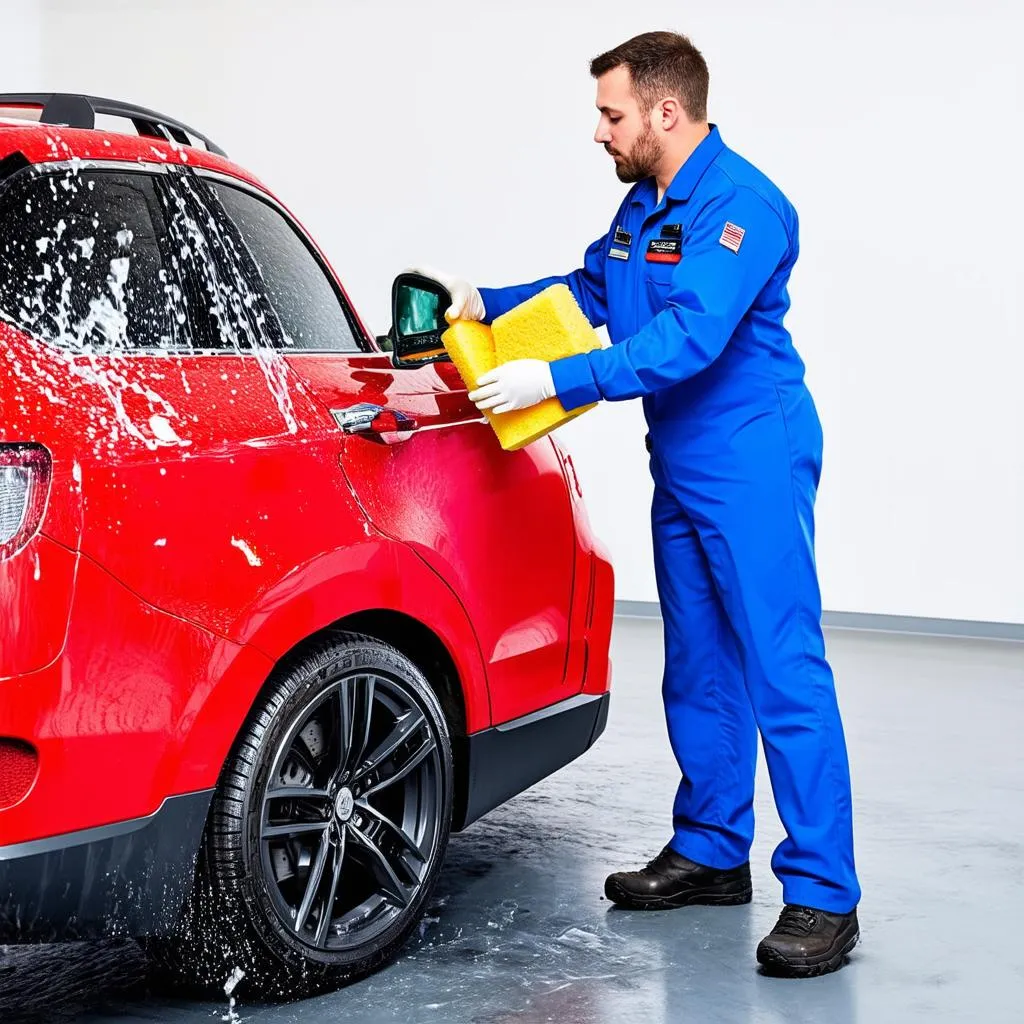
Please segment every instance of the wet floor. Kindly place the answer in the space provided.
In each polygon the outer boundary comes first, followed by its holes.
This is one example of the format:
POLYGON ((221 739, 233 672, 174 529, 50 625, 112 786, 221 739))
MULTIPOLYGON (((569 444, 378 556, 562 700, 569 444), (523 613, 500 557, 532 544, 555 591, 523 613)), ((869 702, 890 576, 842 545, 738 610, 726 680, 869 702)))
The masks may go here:
MULTIPOLYGON (((752 906, 635 914, 613 910, 601 894, 607 871, 641 865, 669 836, 671 802, 677 780, 660 707, 661 634, 658 622, 625 618, 616 624, 614 693, 608 729, 595 748, 559 773, 454 837, 431 909, 399 960, 369 979, 330 995, 287 1005, 254 1006, 238 986, 237 1020, 275 1024, 411 1022, 607 1024, 695 1021, 699 1024, 781 1022, 1024 1021, 1024 959, 1018 939, 1024 914, 1024 744, 1024 644, 908 638, 831 630, 827 642, 839 684, 853 767, 858 865, 864 896, 860 911, 863 941, 842 971, 824 978, 794 982, 761 976, 753 957, 756 944, 775 922, 781 893, 768 864, 781 835, 762 763, 756 805, 759 832, 751 860, 756 894, 752 906)), ((229 1018, 228 1002, 200 1002, 153 991, 145 960, 132 943, 9 950, 0 956, 0 1022, 214 1021, 229 1018)))

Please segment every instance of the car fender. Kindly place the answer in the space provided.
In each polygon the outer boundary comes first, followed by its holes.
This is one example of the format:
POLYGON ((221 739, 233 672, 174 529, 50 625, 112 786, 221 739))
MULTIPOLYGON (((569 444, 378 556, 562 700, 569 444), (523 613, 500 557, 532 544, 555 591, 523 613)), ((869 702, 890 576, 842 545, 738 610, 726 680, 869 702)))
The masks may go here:
MULTIPOLYGON (((331 552, 293 570, 266 594, 260 604, 249 609, 231 631, 232 640, 263 656, 259 663, 274 665, 305 639, 356 613, 384 609, 406 614, 433 632, 444 644, 458 672, 465 704, 467 732, 476 732, 491 725, 485 669, 477 639, 465 611, 445 582, 405 545, 374 535, 364 542, 331 552)), ((179 766, 205 766, 199 775, 192 769, 188 779, 179 778, 167 788, 169 792, 182 792, 215 784, 216 777, 245 718, 266 679, 266 674, 229 672, 208 687, 196 688, 180 720, 188 727, 174 761, 179 766), (229 731, 223 724, 234 717, 238 725, 229 731)))

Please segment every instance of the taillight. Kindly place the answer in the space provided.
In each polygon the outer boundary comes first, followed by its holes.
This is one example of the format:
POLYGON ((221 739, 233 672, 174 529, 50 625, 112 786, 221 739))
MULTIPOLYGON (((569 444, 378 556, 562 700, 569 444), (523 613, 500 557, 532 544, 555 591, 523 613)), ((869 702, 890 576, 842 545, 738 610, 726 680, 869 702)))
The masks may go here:
POLYGON ((27 544, 39 529, 45 513, 51 475, 51 458, 45 447, 35 444, 0 444, 0 561, 13 556, 27 544))

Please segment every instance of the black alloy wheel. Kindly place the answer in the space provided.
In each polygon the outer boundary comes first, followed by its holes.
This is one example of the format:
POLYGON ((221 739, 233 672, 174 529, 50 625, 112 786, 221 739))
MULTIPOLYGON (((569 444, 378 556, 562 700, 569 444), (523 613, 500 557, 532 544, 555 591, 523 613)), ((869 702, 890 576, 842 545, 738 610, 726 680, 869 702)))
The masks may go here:
POLYGON ((413 901, 424 880, 442 825, 440 814, 444 793, 441 753, 429 719, 416 694, 398 678, 370 672, 345 675, 317 694, 297 716, 278 746, 262 797, 259 838, 262 867, 276 913, 298 939, 319 950, 356 949, 384 931, 413 901))
POLYGON ((245 973, 236 995, 292 998, 335 987, 369 973, 392 959, 422 914, 437 879, 448 840, 452 813, 453 771, 448 725, 438 699, 420 670, 398 650, 372 638, 337 633, 281 667, 263 689, 222 773, 207 822, 193 894, 175 936, 148 943, 181 984, 219 991, 237 968, 245 973))

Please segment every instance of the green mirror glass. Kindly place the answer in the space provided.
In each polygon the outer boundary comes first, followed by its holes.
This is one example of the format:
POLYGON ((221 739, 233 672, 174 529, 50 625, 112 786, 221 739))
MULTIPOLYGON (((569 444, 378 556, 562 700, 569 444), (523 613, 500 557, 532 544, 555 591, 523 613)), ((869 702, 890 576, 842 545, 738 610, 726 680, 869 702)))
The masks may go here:
POLYGON ((438 295, 409 284, 404 284, 399 287, 396 309, 396 322, 400 333, 404 335, 414 335, 438 331, 443 317, 439 312, 440 299, 438 295))
POLYGON ((392 362, 395 367, 409 367, 448 359, 441 337, 449 326, 443 314, 451 302, 450 293, 435 281, 417 274, 404 274, 395 279, 392 292, 392 328, 389 334, 393 340, 392 362))

